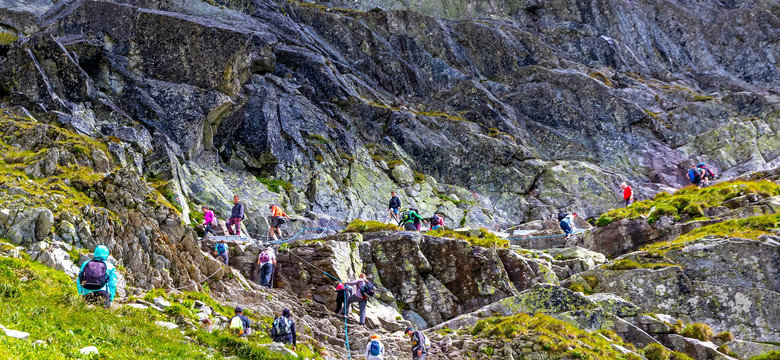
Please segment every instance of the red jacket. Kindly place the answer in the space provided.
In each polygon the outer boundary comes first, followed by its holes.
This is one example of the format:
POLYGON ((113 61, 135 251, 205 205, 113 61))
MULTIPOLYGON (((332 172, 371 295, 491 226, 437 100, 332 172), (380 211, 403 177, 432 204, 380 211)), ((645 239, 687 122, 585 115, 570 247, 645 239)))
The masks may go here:
POLYGON ((624 197, 624 200, 627 200, 631 198, 633 193, 632 189, 630 186, 626 186, 623 193, 624 197))

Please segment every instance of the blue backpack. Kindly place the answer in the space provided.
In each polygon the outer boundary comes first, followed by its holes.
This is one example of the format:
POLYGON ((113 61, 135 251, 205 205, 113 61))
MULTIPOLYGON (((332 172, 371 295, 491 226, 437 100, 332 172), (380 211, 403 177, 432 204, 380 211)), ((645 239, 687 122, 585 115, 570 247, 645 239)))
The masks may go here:
POLYGON ((688 173, 689 180, 693 183, 697 182, 701 180, 701 176, 699 171, 695 171, 692 169, 690 169, 688 173))
POLYGON ((380 345, 378 341, 377 340, 373 340, 371 341, 370 350, 370 354, 373 356, 379 356, 380 354, 380 345))
POLYGON ((217 246, 217 253, 219 254, 223 254, 226 250, 226 245, 223 243, 219 243, 217 246))

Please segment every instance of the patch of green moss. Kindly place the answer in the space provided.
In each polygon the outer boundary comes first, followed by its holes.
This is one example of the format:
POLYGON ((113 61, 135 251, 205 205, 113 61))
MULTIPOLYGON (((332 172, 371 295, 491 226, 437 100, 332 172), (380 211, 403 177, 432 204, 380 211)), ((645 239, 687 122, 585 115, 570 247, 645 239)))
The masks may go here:
POLYGON ((403 161, 399 160, 392 160, 387 162, 388 167, 391 168, 391 169, 403 164, 403 161))
POLYGON ((733 219, 699 228, 669 241, 658 242, 644 246, 642 250, 658 256, 664 255, 667 251, 681 249, 687 244, 706 237, 733 238, 743 238, 757 240, 762 235, 772 235, 768 230, 780 227, 780 214, 774 214, 740 219, 733 219))
POLYGON ((648 345, 641 350, 643 354, 647 360, 692 360, 691 358, 684 354, 678 352, 674 352, 667 349, 661 345, 656 343, 648 345))
POLYGON ((590 73, 589 74, 590 77, 599 81, 603 83, 608 87, 612 87, 612 83, 610 78, 605 74, 601 72, 597 71, 594 71, 590 73))
POLYGON ((701 102, 713 100, 713 98, 712 96, 700 95, 694 95, 694 101, 699 102, 701 102))
POLYGON ((732 334, 728 331, 723 331, 725 332, 718 333, 718 334, 713 337, 717 339, 718 339, 724 343, 732 341, 734 338, 732 334))
POLYGON ((611 270, 619 270, 642 269, 657 269, 669 267, 674 266, 678 266, 677 264, 665 263, 641 263, 634 260, 628 259, 621 259, 602 265, 602 269, 611 270))
POLYGON ((451 202, 457 205, 460 204, 474 204, 474 202, 473 201, 461 200, 457 200, 450 197, 448 195, 439 193, 438 195, 437 193, 438 198, 442 200, 451 202))
POLYGON ((318 143, 322 145, 325 145, 331 142, 330 141, 322 135, 318 134, 309 134, 308 137, 309 139, 318 143))
POLYGON ((505 239, 500 238, 483 228, 479 229, 480 233, 476 236, 472 236, 467 232, 463 232, 451 230, 440 229, 426 232, 427 235, 457 239, 467 241, 470 245, 475 246, 498 248, 509 248, 509 241, 505 239))
MULTIPOLYGON (((533 341, 553 358, 606 359, 617 359, 625 357, 614 349, 611 341, 595 334, 587 332, 565 322, 547 315, 539 314, 530 315, 523 313, 518 315, 495 317, 479 320, 470 330, 471 335, 500 342, 510 342, 517 338, 533 341)), ((621 340, 618 344, 622 344, 621 340)))
POLYGON ((12 33, 3 31, 0 31, 0 45, 9 45, 18 39, 18 36, 12 33))
POLYGON ((751 358, 751 360, 780 360, 780 351, 772 351, 772 352, 758 356, 751 358))
POLYGON ((363 233, 367 233, 385 231, 400 231, 400 228, 398 226, 391 224, 387 224, 377 221, 370 220, 366 221, 356 219, 349 223, 346 228, 344 232, 363 233))
POLYGON ((281 193, 282 190, 288 192, 292 190, 292 184, 278 179, 271 179, 267 178, 257 177, 257 180, 268 188, 268 190, 277 193, 281 193))

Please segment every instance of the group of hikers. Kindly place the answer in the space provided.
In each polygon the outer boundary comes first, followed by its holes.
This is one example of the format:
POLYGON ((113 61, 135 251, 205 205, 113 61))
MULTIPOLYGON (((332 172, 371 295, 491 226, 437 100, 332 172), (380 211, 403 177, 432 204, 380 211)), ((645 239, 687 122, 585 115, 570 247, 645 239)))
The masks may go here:
POLYGON ((693 164, 686 174, 691 183, 699 188, 708 186, 710 181, 715 179, 715 172, 703 162, 698 164, 693 164))
POLYGON ((401 203, 395 191, 391 191, 391 197, 388 206, 388 211, 392 219, 396 221, 398 225, 406 231, 421 231, 422 223, 429 223, 429 230, 436 230, 444 226, 444 219, 442 214, 438 213, 434 213, 434 215, 427 219, 420 215, 418 210, 414 208, 410 208, 403 212, 400 211, 401 207, 401 203))

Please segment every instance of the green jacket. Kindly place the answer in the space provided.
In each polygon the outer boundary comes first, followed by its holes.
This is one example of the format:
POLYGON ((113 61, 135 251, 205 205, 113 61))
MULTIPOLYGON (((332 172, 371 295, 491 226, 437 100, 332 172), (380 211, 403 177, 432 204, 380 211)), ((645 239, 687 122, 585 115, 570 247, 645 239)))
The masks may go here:
POLYGON ((402 220, 401 224, 407 224, 405 223, 415 222, 416 220, 420 220, 420 221, 424 220, 419 214, 412 210, 408 210, 405 214, 403 219, 402 220))

